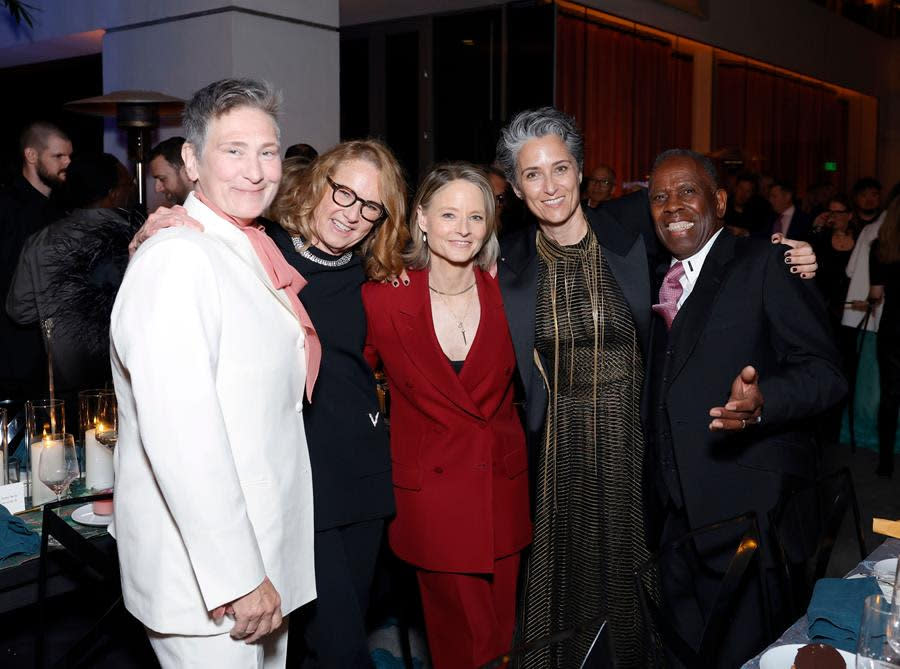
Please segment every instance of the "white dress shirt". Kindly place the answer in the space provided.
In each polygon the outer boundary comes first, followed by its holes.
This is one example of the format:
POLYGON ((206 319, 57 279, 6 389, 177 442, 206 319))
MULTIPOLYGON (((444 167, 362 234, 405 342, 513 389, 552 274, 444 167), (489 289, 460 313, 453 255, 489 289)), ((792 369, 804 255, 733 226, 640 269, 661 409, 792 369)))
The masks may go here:
MULTIPOLYGON (((715 241, 722 232, 721 228, 711 237, 697 253, 681 261, 684 269, 684 273, 679 280, 683 290, 682 294, 678 301, 677 306, 679 310, 687 299, 696 283, 706 257, 711 247, 715 241)), ((670 266, 675 264, 678 260, 673 258, 670 266)))

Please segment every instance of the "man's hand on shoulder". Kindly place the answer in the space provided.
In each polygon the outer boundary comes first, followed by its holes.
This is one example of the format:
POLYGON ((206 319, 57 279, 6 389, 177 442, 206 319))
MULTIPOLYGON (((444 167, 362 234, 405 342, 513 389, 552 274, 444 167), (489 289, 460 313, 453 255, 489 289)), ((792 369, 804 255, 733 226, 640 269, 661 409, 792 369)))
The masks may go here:
POLYGON ((247 643, 254 643, 277 628, 282 624, 281 599, 279 594, 270 581, 267 576, 258 587, 227 605, 221 606, 210 613, 214 619, 218 619, 227 614, 234 617, 235 623, 230 633, 231 637, 235 639, 243 640, 247 643))
POLYGON ((759 375, 753 366, 745 366, 732 383, 730 395, 724 407, 713 407, 708 414, 714 418, 708 428, 713 431, 740 431, 751 425, 755 425, 760 422, 764 399, 759 386, 759 375))

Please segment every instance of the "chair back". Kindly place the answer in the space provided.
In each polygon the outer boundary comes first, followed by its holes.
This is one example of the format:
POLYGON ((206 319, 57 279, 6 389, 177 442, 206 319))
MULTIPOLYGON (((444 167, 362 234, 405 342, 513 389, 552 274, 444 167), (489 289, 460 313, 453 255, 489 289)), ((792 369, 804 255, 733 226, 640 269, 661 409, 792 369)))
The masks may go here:
MULTIPOLYGON (((761 538, 756 512, 748 512, 735 517, 695 529, 664 545, 634 572, 642 612, 647 626, 658 634, 666 651, 688 669, 715 666, 720 644, 725 635, 731 611, 748 578, 748 572, 754 560, 758 571, 758 585, 767 631, 771 628, 768 599, 760 550, 761 538), (699 639, 687 639, 682 629, 647 585, 662 572, 661 567, 666 560, 678 560, 681 565, 695 564, 694 568, 708 571, 702 554, 708 554, 713 545, 718 556, 725 550, 730 557, 720 579, 718 592, 711 606, 699 607, 703 616, 702 633, 699 639)), ((666 660, 660 657, 659 664, 666 665, 666 660)))
POLYGON ((849 511, 852 515, 855 538, 862 561, 867 555, 855 490, 849 469, 845 467, 813 482, 796 479, 789 481, 777 504, 769 514, 771 541, 782 584, 782 590, 788 594, 788 609, 785 618, 793 621, 806 610, 816 581, 824 577, 841 525, 849 511))

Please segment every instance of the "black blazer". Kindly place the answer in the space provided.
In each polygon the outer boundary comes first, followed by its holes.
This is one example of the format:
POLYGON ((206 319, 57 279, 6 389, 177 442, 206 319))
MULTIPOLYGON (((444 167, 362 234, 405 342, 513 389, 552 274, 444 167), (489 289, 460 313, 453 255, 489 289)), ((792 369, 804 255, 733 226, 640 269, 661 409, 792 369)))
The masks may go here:
MULTIPOLYGON (((543 379, 536 367, 534 346, 538 261, 536 247, 537 225, 531 225, 501 240, 501 256, 498 265, 498 279, 515 351, 518 370, 525 397, 526 430, 530 445, 539 439, 546 412, 547 392, 543 379)), ((633 229, 626 228, 603 210, 584 210, 612 273, 629 306, 644 352, 649 344, 650 318, 650 276, 643 237, 633 229)), ((541 362, 544 369, 548 368, 545 360, 541 362)))
POLYGON ((765 529, 768 512, 775 504, 788 476, 814 477, 817 457, 805 421, 837 403, 847 390, 840 368, 839 355, 829 332, 826 309, 814 284, 792 275, 782 256, 787 247, 759 239, 737 238, 724 229, 710 250, 692 292, 676 316, 667 340, 663 318, 653 315, 654 350, 662 337, 665 355, 655 356, 646 377, 661 405, 644 415, 652 424, 644 432, 661 447, 670 446, 675 457, 685 509, 692 529, 755 509, 765 529), (761 424, 737 433, 710 432, 709 408, 725 405, 734 378, 749 363, 758 369, 764 404, 761 424))

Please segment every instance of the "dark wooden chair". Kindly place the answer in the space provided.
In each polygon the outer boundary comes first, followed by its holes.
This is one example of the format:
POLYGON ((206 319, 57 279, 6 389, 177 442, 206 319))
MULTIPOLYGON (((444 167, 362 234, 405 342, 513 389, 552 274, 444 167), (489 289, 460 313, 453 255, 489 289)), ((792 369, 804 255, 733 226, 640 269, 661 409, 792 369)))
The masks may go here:
POLYGON ((786 619, 792 621, 805 613, 816 581, 824 577, 842 524, 849 511, 861 561, 868 555, 865 543, 855 489, 849 469, 844 468, 812 482, 797 480, 790 482, 775 508, 769 513, 771 541, 782 584, 782 589, 787 595, 786 619))
MULTIPOLYGON (((687 668, 705 669, 715 665, 720 649, 719 645, 728 630, 729 614, 737 601, 737 597, 748 578, 754 561, 758 576, 757 581, 767 634, 771 635, 771 617, 763 563, 760 552, 761 540, 756 512, 750 512, 696 529, 663 546, 634 572, 642 613, 648 627, 656 630, 665 652, 687 668), (677 553, 696 552, 697 541, 704 542, 724 542, 731 557, 720 583, 717 595, 710 609, 703 612, 703 630, 699 639, 685 639, 677 623, 664 608, 650 585, 659 576, 661 563, 677 553)), ((659 667, 667 664, 667 658, 658 658, 659 667)))

